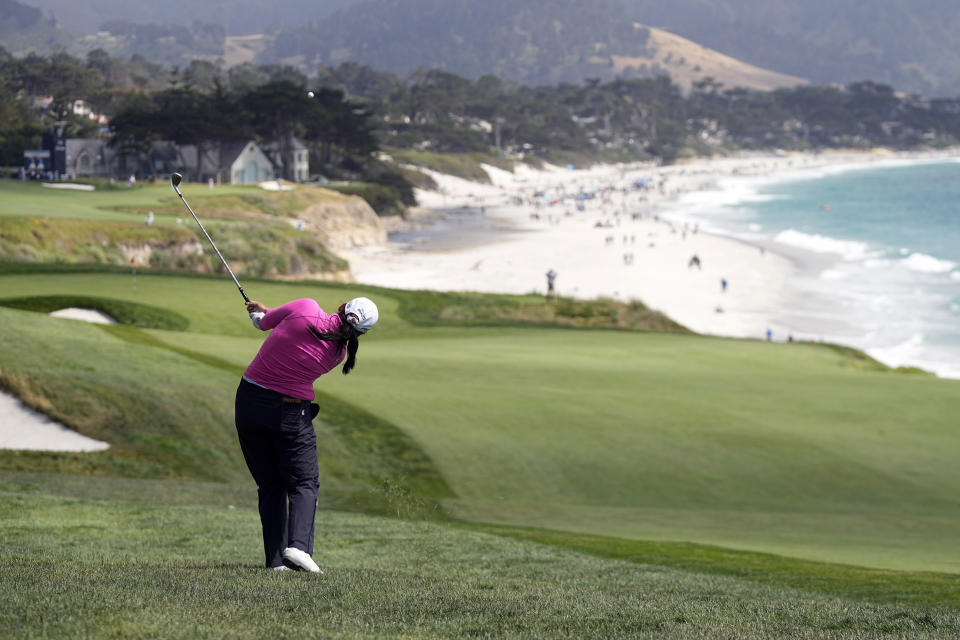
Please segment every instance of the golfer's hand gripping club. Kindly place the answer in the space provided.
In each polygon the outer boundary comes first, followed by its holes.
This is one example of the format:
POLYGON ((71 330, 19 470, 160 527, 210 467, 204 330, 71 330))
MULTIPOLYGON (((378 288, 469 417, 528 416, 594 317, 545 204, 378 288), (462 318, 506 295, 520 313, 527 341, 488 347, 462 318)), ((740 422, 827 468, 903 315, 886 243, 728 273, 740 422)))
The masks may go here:
POLYGON ((215 251, 220 260, 233 280, 244 299, 248 304, 250 300, 234 274, 213 241, 211 237, 198 218, 179 190, 179 186, 182 180, 182 175, 174 172, 171 176, 171 186, 180 198, 200 228, 215 251))
POLYGON ((246 305, 246 309, 248 312, 254 327, 260 330, 260 322, 265 315, 268 307, 257 301, 248 301, 246 305))

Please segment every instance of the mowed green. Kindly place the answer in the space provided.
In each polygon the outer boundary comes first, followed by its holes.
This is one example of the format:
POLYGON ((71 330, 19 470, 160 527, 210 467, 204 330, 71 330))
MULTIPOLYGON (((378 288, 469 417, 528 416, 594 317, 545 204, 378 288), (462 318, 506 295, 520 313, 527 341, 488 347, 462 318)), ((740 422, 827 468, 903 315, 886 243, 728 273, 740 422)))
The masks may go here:
MULTIPOLYGON (((73 218, 97 221, 142 222, 146 214, 142 212, 131 213, 138 208, 183 206, 182 217, 188 217, 189 213, 166 181, 149 184, 140 184, 133 188, 118 187, 92 191, 66 190, 43 187, 39 182, 25 181, 0 181, 0 216, 73 218)), ((251 192, 251 187, 217 186, 214 192, 218 195, 236 195, 251 192)), ((207 196, 208 189, 201 185, 189 185, 196 197, 202 198, 207 196)), ((175 224, 175 217, 158 215, 154 224, 175 224)), ((190 202, 191 194, 186 191, 185 195, 190 202)), ((182 190, 187 191, 189 187, 185 185, 182 190)))
MULTIPOLYGON (((523 327, 483 328, 414 326, 396 313, 402 297, 415 294, 344 287, 254 281, 245 285, 251 296, 273 306, 297 297, 316 297, 328 310, 359 292, 375 296, 384 314, 380 326, 363 340, 356 372, 349 376, 329 375, 320 380, 317 388, 396 426, 426 454, 450 490, 437 498, 447 512, 464 520, 529 526, 639 540, 687 541, 823 561, 895 569, 960 573, 960 427, 960 383, 930 377, 859 371, 837 352, 816 345, 776 344, 686 336, 523 327)), ((118 274, 0 275, 2 297, 61 294, 97 295, 168 307, 192 320, 186 332, 145 332, 198 368, 203 356, 241 371, 264 338, 250 327, 237 292, 226 279, 137 276, 118 274)), ((232 376, 221 366, 210 379, 222 374, 223 411, 230 412, 232 376)), ((50 321, 60 332, 71 326, 69 321, 50 321)), ((224 452, 223 465, 237 462, 235 453, 224 452)), ((145 376, 149 365, 130 368, 145 376)), ((3 311, 23 319, 24 312, 3 311)))
MULTIPOLYGON (((256 562, 261 537, 255 507, 232 503, 236 497, 215 484, 92 478, 67 488, 54 477, 0 472, 0 626, 6 638, 293 638, 316 637, 373 638, 447 638, 451 637, 608 638, 955 638, 960 631, 955 597, 913 598, 903 588, 904 576, 882 576, 891 589, 853 597, 811 586, 815 579, 795 588, 754 575, 672 567, 647 560, 608 557, 441 524, 326 510, 319 512, 315 555, 326 572, 323 576, 266 570, 256 562)), ((842 567, 823 566, 818 574, 845 573, 842 567)))

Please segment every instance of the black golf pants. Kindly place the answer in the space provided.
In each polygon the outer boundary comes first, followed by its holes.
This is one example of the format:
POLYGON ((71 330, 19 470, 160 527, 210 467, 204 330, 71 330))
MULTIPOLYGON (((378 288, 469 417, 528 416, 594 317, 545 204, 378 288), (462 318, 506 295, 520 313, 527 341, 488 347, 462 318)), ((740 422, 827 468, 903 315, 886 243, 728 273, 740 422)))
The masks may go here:
POLYGON ((294 547, 313 555, 314 525, 319 484, 316 442, 309 402, 287 398, 281 394, 242 380, 236 394, 235 421, 241 448, 248 467, 258 486, 259 508, 263 535, 266 567, 274 567, 282 565, 281 553, 285 547, 294 547))

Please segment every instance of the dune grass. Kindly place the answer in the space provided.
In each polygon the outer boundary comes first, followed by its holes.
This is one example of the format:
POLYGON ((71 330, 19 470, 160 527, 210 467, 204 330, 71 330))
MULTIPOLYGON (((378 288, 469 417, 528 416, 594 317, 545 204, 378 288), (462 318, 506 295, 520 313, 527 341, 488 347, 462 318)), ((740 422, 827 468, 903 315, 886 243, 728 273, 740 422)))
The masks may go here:
MULTIPOLYGON (((177 226, 149 226, 142 223, 90 220, 24 217, 0 217, 0 259, 13 262, 42 263, 93 263, 120 266, 140 265, 157 269, 227 273, 215 253, 192 220, 177 226)), ((330 252, 313 234, 298 230, 286 223, 262 220, 208 220, 204 226, 217 240, 217 247, 231 257, 231 266, 237 274, 247 276, 303 276, 347 269, 346 261, 330 252)))
POLYGON ((444 174, 456 176, 468 180, 481 183, 489 183, 491 179, 481 165, 485 164, 497 166, 512 173, 513 167, 512 162, 491 154, 477 153, 463 153, 459 154, 439 153, 427 151, 418 151, 407 149, 390 148, 386 151, 398 162, 426 168, 444 174))
MULTIPOLYGON (((47 189, 37 182, 24 182, 13 180, 0 180, 0 217, 42 217, 83 219, 89 221, 142 222, 149 210, 155 213, 155 226, 176 225, 176 218, 188 218, 189 214, 167 181, 162 181, 152 184, 138 184, 132 188, 115 188, 90 192, 47 189)), ((234 185, 217 185, 212 191, 204 184, 184 183, 180 189, 192 206, 206 217, 243 217, 252 214, 264 214, 283 217, 317 202, 344 200, 344 196, 330 190, 301 186, 287 192, 268 192, 256 186, 234 185)))
MULTIPOLYGON (((0 180, 0 261, 36 263, 71 263, 82 262, 118 265, 136 264, 153 269, 188 271, 225 271, 182 203, 166 182, 88 192, 47 190, 38 183, 0 180), (144 224, 149 211, 155 214, 151 225, 144 224)), ((245 276, 273 276, 311 277, 347 269, 347 262, 330 252, 314 234, 296 229, 285 219, 317 203, 344 202, 348 197, 329 190, 303 186, 284 192, 268 192, 256 186, 218 186, 211 191, 204 185, 184 185, 183 190, 224 253, 230 256, 232 269, 245 276)))

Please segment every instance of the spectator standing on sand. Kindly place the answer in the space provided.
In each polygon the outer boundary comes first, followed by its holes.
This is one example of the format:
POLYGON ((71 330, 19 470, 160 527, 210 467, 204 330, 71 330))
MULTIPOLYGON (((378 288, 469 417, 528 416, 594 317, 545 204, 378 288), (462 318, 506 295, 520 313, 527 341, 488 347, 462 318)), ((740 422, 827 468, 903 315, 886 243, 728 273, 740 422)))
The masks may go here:
POLYGON ((728 282, 726 278, 722 278, 721 280, 721 284, 722 292, 726 292, 728 286, 728 282))
POLYGON ((255 328, 271 332, 244 373, 236 394, 235 422, 240 444, 247 466, 258 486, 259 508, 267 568, 322 573, 312 558, 319 478, 316 437, 311 421, 320 408, 314 403, 314 381, 346 358, 342 371, 345 375, 355 367, 359 336, 364 335, 378 321, 378 309, 370 299, 360 297, 341 305, 335 314, 326 314, 313 299, 298 299, 271 310, 256 300, 246 304, 255 328))
POLYGON ((547 297, 555 295, 555 282, 557 274, 552 268, 546 273, 547 285, 548 288, 547 293, 547 297))

